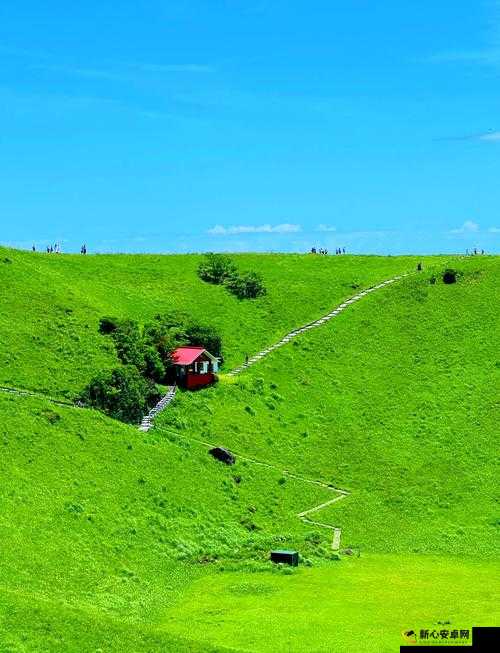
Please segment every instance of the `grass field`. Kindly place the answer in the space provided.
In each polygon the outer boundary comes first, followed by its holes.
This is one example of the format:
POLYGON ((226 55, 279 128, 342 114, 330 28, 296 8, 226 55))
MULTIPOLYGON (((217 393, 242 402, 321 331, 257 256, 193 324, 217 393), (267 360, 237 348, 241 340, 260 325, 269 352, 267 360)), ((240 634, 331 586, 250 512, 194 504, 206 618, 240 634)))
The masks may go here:
POLYGON ((108 314, 149 322, 154 315, 175 309, 185 310, 194 317, 217 325, 223 335, 225 366, 229 368, 243 361, 245 354, 258 350, 296 326, 322 314, 353 291, 352 285, 365 286, 416 266, 416 259, 409 257, 337 257, 251 254, 233 256, 241 269, 255 269, 262 273, 269 294, 254 301, 240 301, 221 287, 203 283, 195 273, 202 256, 106 255, 90 256, 33 254, 0 248, 0 301, 3 308, 0 318, 0 384, 42 391, 53 396, 74 397, 96 371, 116 365, 116 356, 111 343, 97 333, 99 318, 108 314))
MULTIPOLYGON (((92 411, 55 405, 46 398, 0 394, 0 539, 0 650, 12 652, 289 651, 386 652, 398 650, 401 630, 450 621, 457 626, 494 625, 498 620, 498 516, 495 503, 499 373, 497 312, 500 262, 497 258, 452 259, 437 257, 424 259, 424 272, 370 295, 327 324, 300 337, 234 379, 223 376, 216 387, 196 393, 179 393, 148 434, 92 411), (356 555, 333 559, 330 531, 300 521, 297 513, 332 498, 328 489, 290 477, 284 470, 350 490, 347 498, 317 513, 318 520, 342 527, 342 547, 352 546, 356 555), (298 570, 276 568, 267 561, 270 548, 297 547, 303 558, 298 570), (225 445, 237 452, 237 465, 228 468, 208 457, 205 442, 225 445), (430 284, 431 268, 438 272, 449 264, 464 271, 456 285, 430 284)), ((107 313, 146 321, 157 312, 180 307, 217 325, 224 335, 225 371, 296 326, 316 318, 355 292, 353 285, 367 286, 417 266, 411 257, 321 257, 286 255, 241 255, 238 265, 261 272, 269 291, 267 297, 245 303, 196 278, 197 256, 48 256, 1 249, 0 256, 2 315, 0 319, 0 383, 71 399, 97 369, 117 365, 115 353, 97 332, 98 318, 107 313)))

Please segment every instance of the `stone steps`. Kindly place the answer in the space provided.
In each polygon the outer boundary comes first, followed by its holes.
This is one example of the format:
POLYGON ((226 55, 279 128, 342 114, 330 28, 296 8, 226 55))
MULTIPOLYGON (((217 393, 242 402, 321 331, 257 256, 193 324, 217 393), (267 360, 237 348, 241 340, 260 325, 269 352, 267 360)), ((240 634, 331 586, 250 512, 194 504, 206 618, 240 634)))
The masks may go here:
POLYGON ((168 391, 148 413, 146 416, 144 416, 139 427, 139 431, 147 432, 151 427, 153 421, 157 414, 166 408, 173 399, 175 395, 176 390, 176 386, 171 386, 168 391))
POLYGON ((328 314, 317 320, 294 330, 285 335, 281 340, 265 349, 254 355, 245 362, 228 373, 228 376, 235 376, 254 364, 273 351, 278 348, 289 343, 294 338, 312 329, 320 326, 337 316, 344 310, 370 293, 391 284, 400 279, 404 278, 408 274, 402 274, 362 291, 345 301, 328 314))

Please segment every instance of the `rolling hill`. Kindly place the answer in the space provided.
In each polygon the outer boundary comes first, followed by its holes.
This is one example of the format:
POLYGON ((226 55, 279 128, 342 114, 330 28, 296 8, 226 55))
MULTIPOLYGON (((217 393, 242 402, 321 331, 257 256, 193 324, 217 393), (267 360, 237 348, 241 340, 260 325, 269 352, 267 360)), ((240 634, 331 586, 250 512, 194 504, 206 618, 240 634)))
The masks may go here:
POLYGON ((269 293, 254 301, 238 301, 222 288, 202 283, 195 274, 200 256, 50 256, 0 249, 0 385, 37 392, 38 397, 0 393, 1 438, 0 532, 1 538, 0 645, 5 651, 332 651, 397 651, 401 629, 447 621, 464 626, 495 623, 498 523, 495 508, 495 426, 498 421, 498 292, 500 264, 497 258, 330 257, 287 255, 238 255, 238 266, 262 273, 269 293), (107 313, 144 321, 174 307, 217 326, 223 334, 225 363, 217 386, 197 393, 180 393, 147 434, 92 411, 54 403, 53 398, 69 402, 97 370, 117 365, 116 353, 97 332, 98 319, 107 313), (330 322, 295 339, 235 378, 226 376, 229 370, 291 329, 319 317, 356 291, 402 272, 413 271, 421 260, 425 270, 368 296, 330 322), (330 531, 298 519, 297 513, 331 499, 329 489, 307 481, 318 480, 348 490, 350 496, 315 513, 318 520, 342 528, 342 549, 351 548, 354 555, 332 553, 330 531), (297 547, 303 562, 297 570, 272 566, 267 560, 270 548, 297 547), (222 466, 207 455, 207 444, 223 444, 238 453, 235 467, 222 466), (443 285, 439 274, 449 265, 462 271, 457 284, 443 285))

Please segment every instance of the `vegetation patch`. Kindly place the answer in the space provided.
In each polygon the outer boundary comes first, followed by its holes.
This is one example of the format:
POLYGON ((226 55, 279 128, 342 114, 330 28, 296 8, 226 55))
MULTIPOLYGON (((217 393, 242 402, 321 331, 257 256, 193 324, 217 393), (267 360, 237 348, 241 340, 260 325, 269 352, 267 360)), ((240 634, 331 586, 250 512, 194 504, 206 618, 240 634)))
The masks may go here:
POLYGON ((448 284, 452 284, 456 283, 457 279, 457 274, 458 274, 456 270, 449 268, 444 271, 443 276, 443 283, 448 284))
POLYGON ((135 424, 159 399, 160 393, 155 384, 165 384, 172 380, 173 376, 171 353, 176 347, 187 344, 201 346, 218 355, 222 354, 222 339, 214 327, 198 323, 180 311, 155 316, 154 320, 143 327, 135 320, 106 316, 99 320, 99 333, 111 337, 122 366, 108 372, 104 371, 94 377, 79 396, 79 400, 85 404, 101 410, 111 417, 135 424))
POLYGON ((218 285, 222 285, 239 299, 254 299, 266 294, 266 289, 261 275, 254 271, 240 272, 230 257, 220 254, 208 253, 198 267, 198 276, 206 282, 218 285))

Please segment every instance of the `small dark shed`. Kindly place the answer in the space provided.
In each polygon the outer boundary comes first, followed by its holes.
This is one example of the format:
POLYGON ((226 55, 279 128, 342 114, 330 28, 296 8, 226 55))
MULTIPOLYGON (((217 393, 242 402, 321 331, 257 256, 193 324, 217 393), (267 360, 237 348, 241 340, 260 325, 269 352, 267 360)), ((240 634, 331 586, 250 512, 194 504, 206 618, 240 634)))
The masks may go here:
POLYGON ((299 555, 297 551, 289 550, 272 550, 271 553, 271 561, 277 563, 281 563, 288 564, 294 566, 298 566, 299 559, 298 558, 299 555))
POLYGON ((222 462, 228 465, 233 465, 236 461, 235 455, 227 449, 223 447, 215 447, 211 449, 210 448, 209 452, 213 457, 222 462))

